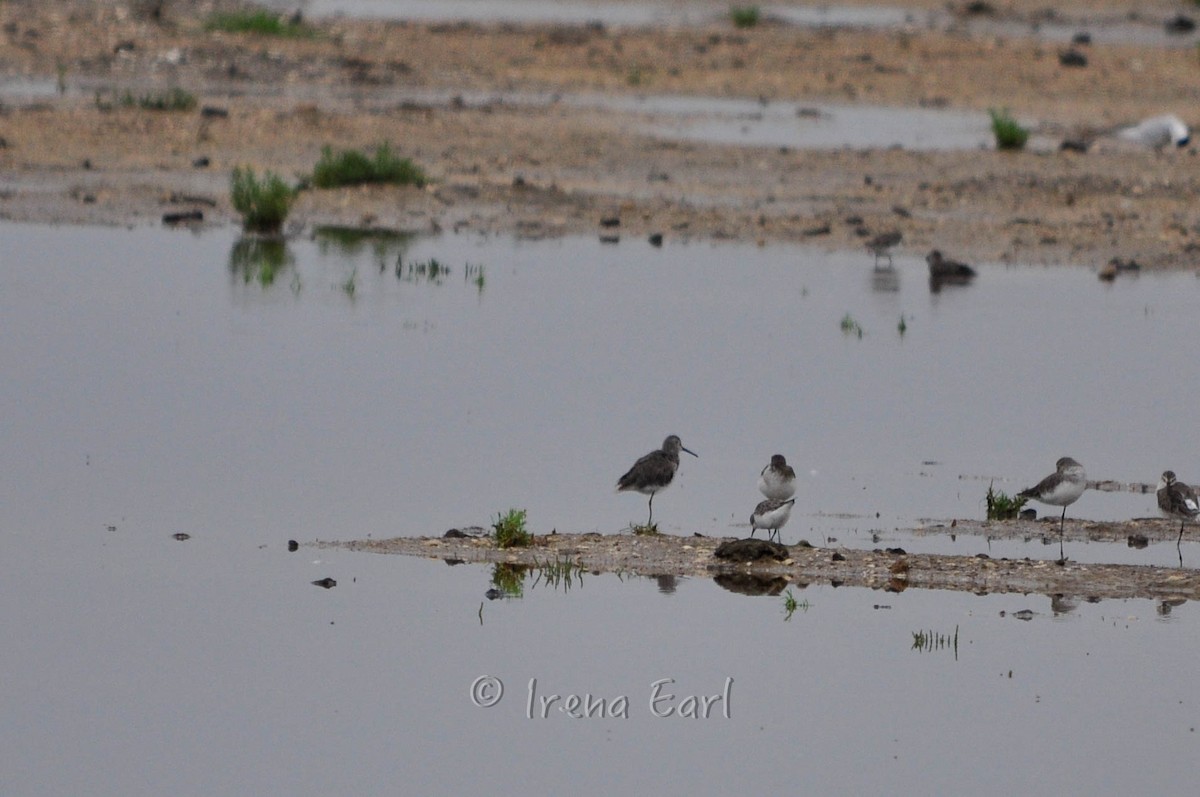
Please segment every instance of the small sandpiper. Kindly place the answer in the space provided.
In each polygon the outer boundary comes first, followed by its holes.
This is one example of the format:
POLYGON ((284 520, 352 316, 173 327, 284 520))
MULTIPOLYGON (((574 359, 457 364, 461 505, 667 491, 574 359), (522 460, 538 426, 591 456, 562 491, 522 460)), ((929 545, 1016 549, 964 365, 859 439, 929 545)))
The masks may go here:
POLYGON ((892 267, 892 257, 889 250, 902 241, 903 235, 900 231, 892 230, 875 235, 866 244, 867 249, 875 256, 875 268, 879 268, 879 261, 880 257, 886 256, 888 261, 888 267, 892 267))
POLYGON ((780 454, 776 454, 771 457, 770 463, 762 469, 758 483, 758 489, 766 498, 782 501, 792 497, 795 493, 795 471, 788 465, 784 456, 780 454))
POLYGON ((617 491, 625 491, 632 490, 649 495, 649 513, 648 526, 652 524, 652 504, 654 495, 659 491, 665 489, 672 481, 680 462, 679 452, 683 451, 698 457, 698 455, 683 446, 680 437, 671 434, 664 440, 661 449, 653 451, 639 458, 634 464, 617 482, 617 491))
POLYGON ((1181 542, 1186 521, 1195 518, 1200 512, 1200 503, 1197 498, 1196 492, 1188 485, 1178 481, 1174 472, 1169 470, 1163 473, 1157 487, 1157 501, 1161 513, 1168 518, 1181 518, 1181 524, 1177 545, 1181 542))
POLYGON ((787 500, 771 499, 764 500, 757 505, 749 520, 752 528, 752 538, 758 529, 769 529, 769 539, 778 535, 780 530, 788 520, 796 499, 792 498, 787 500))
POLYGON ((1077 500, 1085 490, 1087 485, 1086 475, 1082 465, 1070 457, 1062 457, 1056 463, 1056 472, 1043 479, 1035 486, 1017 493, 1017 497, 1030 498, 1046 504, 1064 507, 1060 522, 1060 562, 1063 558, 1062 542, 1065 522, 1066 508, 1077 500))

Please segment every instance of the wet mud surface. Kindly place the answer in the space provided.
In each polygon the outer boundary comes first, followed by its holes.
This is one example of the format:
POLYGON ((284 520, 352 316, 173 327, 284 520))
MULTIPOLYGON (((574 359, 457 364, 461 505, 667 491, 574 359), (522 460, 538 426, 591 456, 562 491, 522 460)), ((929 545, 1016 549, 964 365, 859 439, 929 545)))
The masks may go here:
POLYGON ((1179 11, 1165 2, 1047 17, 1031 3, 984 11, 952 8, 948 23, 913 20, 891 28, 815 28, 772 17, 753 29, 736 29, 720 13, 686 25, 619 26, 456 22, 383 22, 350 18, 314 19, 312 38, 270 38, 205 30, 204 19, 219 3, 201 2, 44 4, 18 0, 0 5, 0 218, 26 221, 156 225, 169 212, 218 224, 237 223, 227 197, 230 171, 243 164, 297 178, 311 171, 323 146, 368 148, 386 141, 433 177, 426 189, 382 187, 302 192, 288 229, 333 222, 414 231, 456 230, 540 237, 601 232, 601 219, 617 220, 604 235, 756 241, 802 241, 832 248, 860 247, 871 236, 895 228, 905 236, 895 251, 922 256, 933 247, 967 260, 1088 264, 1099 268, 1115 257, 1151 268, 1193 268, 1200 241, 1192 204, 1200 186, 1194 147, 1160 153, 1096 145, 1086 153, 1058 151, 1058 141, 1172 110, 1187 118, 1196 98, 1194 48, 1100 40, 1084 45, 1087 67, 1064 66, 1058 44, 1027 34, 1043 22, 1086 28, 1120 23, 1156 27, 1179 11), (1003 107, 1033 128, 1035 149, 1023 152, 805 149, 799 131, 794 146, 756 146, 677 140, 647 132, 664 120, 650 100, 644 108, 571 101, 577 96, 757 99, 762 103, 827 103, 980 113, 1003 107), (160 90, 178 85, 198 95, 197 109, 177 112, 98 107, 96 92, 160 90), (971 23, 976 15, 1015 25, 1014 34, 971 23))
MULTIPOLYGON (((817 582, 885 590, 894 592, 912 588, 968 591, 978 593, 1030 593, 1091 599, 1139 598, 1165 600, 1200 598, 1200 569, 1113 564, 1087 564, 1071 561, 1059 562, 1052 559, 1017 559, 908 553, 898 549, 862 550, 812 547, 802 544, 788 546, 786 560, 767 558, 745 563, 716 557, 714 552, 730 538, 647 535, 554 534, 536 537, 531 547, 500 549, 487 537, 445 538, 404 538, 315 543, 320 546, 476 563, 507 563, 535 568, 563 561, 591 572, 710 577, 736 592, 776 594, 788 586, 802 587, 817 582)), ((1157 520, 1137 520, 1119 523, 1067 522, 1064 537, 1068 542, 1086 540, 1125 543, 1134 534, 1152 541, 1174 540, 1179 526, 1157 520)), ((953 531, 1008 539, 1058 537, 1057 522, 1049 523, 955 521, 953 531)))

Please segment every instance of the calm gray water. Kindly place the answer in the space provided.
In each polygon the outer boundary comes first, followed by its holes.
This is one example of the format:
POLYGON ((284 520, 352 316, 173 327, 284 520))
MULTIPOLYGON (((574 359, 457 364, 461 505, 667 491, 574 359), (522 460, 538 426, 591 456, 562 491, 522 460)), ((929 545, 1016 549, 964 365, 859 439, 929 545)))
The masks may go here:
MULTIPOLYGON (((1092 477, 1151 482, 1167 466, 1194 482, 1200 472, 1186 428, 1196 377, 1178 362, 1179 341, 1197 340, 1200 281, 1192 273, 1100 283, 1089 269, 982 266, 976 285, 931 294, 919 260, 896 258, 897 280, 882 291, 867 255, 777 246, 517 241, 462 235, 350 246, 336 239, 296 240, 280 251, 239 244, 234 233, 0 225, 0 402, 6 408, 0 489, 1 624, 10 637, 0 657, 0 790, 7 794, 253 794, 510 792, 531 786, 573 791, 712 792, 723 784, 854 794, 919 783, 923 791, 989 794, 1161 793, 1190 785, 1199 716, 1189 692, 1198 643, 1190 603, 1165 614, 1150 600, 1052 606, 1049 598, 811 588, 794 592, 810 605, 785 623, 781 599, 735 596, 704 580, 682 580, 667 593, 654 580, 587 576, 569 592, 527 585, 524 598, 486 602, 489 569, 307 547, 288 554, 285 542, 427 534, 488 522, 510 507, 526 508, 534 531, 617 531, 645 517, 645 498, 612 491, 617 475, 671 432, 696 452, 654 507, 667 533, 739 535, 758 496, 755 477, 772 452, 786 453, 802 478, 786 539, 993 555, 1054 556, 1041 545, 905 533, 924 518, 980 517, 989 479, 1010 493, 1043 477, 1063 453, 1083 461, 1092 477), (627 718, 525 717, 529 679, 540 693, 628 696, 627 718), (651 683, 673 677, 677 694, 731 692, 731 716, 688 721, 650 713, 651 683), (468 687, 482 674, 504 680, 505 698, 489 710, 472 704, 468 687), (955 632, 959 650, 912 651, 913 631, 955 632), (847 313, 865 330, 861 338, 839 328, 847 313), (308 583, 327 576, 339 582, 328 592, 308 583)), ((1153 514, 1153 496, 1087 492, 1071 517, 1124 518, 1153 514)), ((1072 559, 1176 564, 1176 548, 1067 543, 1072 559)), ((1182 555, 1194 567, 1200 545, 1187 542, 1182 555)))

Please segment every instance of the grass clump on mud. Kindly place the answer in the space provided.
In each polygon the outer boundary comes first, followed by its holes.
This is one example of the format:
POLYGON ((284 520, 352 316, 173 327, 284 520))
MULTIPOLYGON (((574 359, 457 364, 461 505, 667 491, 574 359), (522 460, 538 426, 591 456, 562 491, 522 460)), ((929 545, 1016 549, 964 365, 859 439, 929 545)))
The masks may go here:
POLYGON ((526 510, 510 509, 507 514, 498 516, 496 521, 493 525, 493 536, 499 548, 527 547, 532 543, 533 535, 526 529, 526 510))
POLYGON ((106 91, 97 91, 95 95, 95 106, 102 111, 109 111, 119 108, 137 108, 154 111, 191 111, 199 104, 196 95, 182 88, 174 87, 168 90, 137 95, 128 90, 122 92, 112 89, 106 91))
POLYGON ((231 200, 234 207, 243 218, 243 226, 246 231, 268 234, 279 234, 295 199, 295 191, 273 172, 267 171, 260 180, 251 167, 234 167, 231 181, 231 200))
POLYGON ((421 188, 427 183, 426 175, 411 159, 396 157, 388 144, 381 144, 376 149, 373 158, 355 149, 343 150, 335 154, 330 146, 323 147, 321 157, 314 169, 311 181, 316 188, 333 188, 352 185, 375 184, 411 185, 421 188))
POLYGON ((1006 110, 989 109, 992 122, 992 130, 995 137, 997 149, 1002 150, 1021 150, 1025 145, 1029 136, 1029 130, 1018 123, 1014 117, 1006 110))
POLYGON ((1002 492, 995 490, 990 482, 986 496, 987 520, 1011 520, 1017 518, 1027 499, 1020 497, 1011 497, 1002 492))
POLYGON ((241 11, 220 12, 210 15, 205 22, 205 30, 235 33, 248 33, 266 36, 305 38, 315 36, 315 30, 296 18, 285 18, 265 10, 239 10, 241 11))

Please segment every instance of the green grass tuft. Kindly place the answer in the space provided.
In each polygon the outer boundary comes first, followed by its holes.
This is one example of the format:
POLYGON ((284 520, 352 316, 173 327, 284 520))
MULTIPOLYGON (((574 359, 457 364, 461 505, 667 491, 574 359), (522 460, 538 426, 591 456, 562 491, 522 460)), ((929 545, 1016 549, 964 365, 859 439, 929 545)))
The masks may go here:
POLYGON ((295 191, 277 175, 269 171, 259 181, 252 168, 234 167, 231 182, 231 200, 234 207, 243 217, 243 228, 248 231, 270 234, 279 233, 295 199, 295 191))
POLYGON ((784 596, 785 621, 789 621, 796 610, 807 612, 810 607, 808 600, 797 601, 791 590, 792 589, 788 589, 784 596))
POLYGON ((266 36, 308 38, 316 35, 316 30, 302 22, 285 19, 280 16, 264 10, 242 10, 238 11, 215 13, 209 16, 205 23, 205 30, 235 33, 248 33, 266 36))
POLYGON ((498 516, 496 521, 493 525, 493 536, 499 548, 522 547, 529 547, 534 537, 526 528, 526 510, 510 509, 506 515, 498 516))
POLYGON ((389 145, 382 144, 377 147, 373 159, 359 150, 343 150, 335 155, 329 145, 323 148, 321 157, 314 169, 311 182, 315 187, 324 189, 345 186, 378 183, 424 187, 427 179, 423 171, 408 158, 398 158, 393 154, 389 145))
POLYGON ((114 89, 103 91, 98 90, 95 94, 95 106, 102 111, 109 111, 119 108, 130 108, 134 107, 154 111, 191 111, 198 105, 197 97, 192 93, 184 89, 177 87, 164 91, 135 95, 128 90, 120 92, 114 89))
POLYGON ((989 109, 992 122, 992 128, 996 141, 997 150, 1018 150, 1024 147, 1029 137, 1029 130, 1020 125, 1007 110, 989 109))
POLYGON ((1017 518, 1027 499, 1019 497, 1010 497, 1003 492, 995 491, 990 482, 986 496, 987 514, 987 520, 1009 520, 1017 518))
POLYGON ((759 23, 761 15, 760 10, 757 6, 735 6, 730 9, 730 18, 735 27, 740 28, 750 28, 755 26, 759 23))

